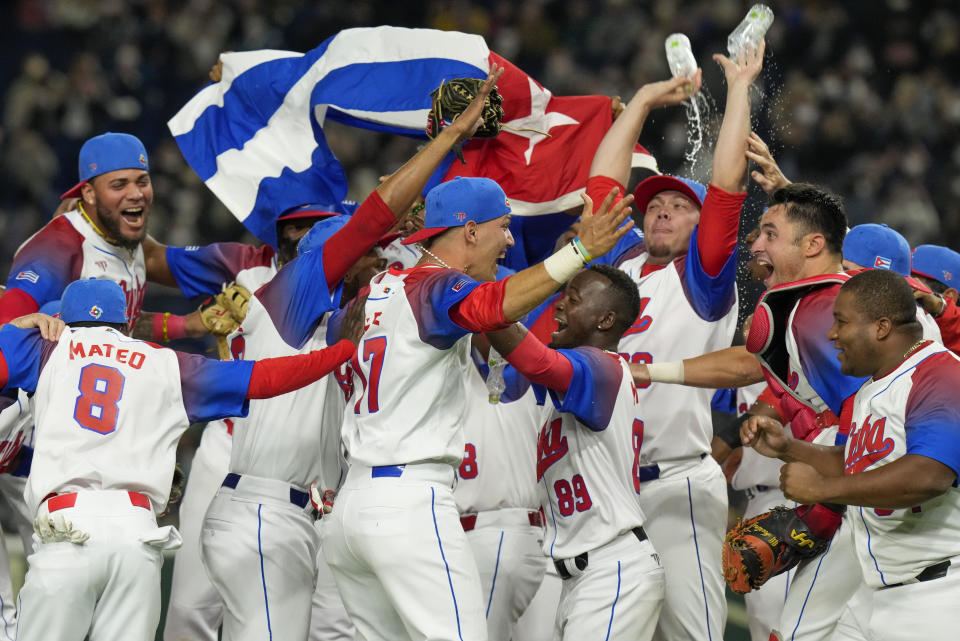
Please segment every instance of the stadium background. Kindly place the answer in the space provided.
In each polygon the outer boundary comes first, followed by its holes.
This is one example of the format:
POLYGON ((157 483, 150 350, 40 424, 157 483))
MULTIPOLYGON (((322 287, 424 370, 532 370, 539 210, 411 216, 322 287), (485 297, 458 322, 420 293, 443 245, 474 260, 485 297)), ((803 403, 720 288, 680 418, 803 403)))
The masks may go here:
MULTIPOLYGON (((491 49, 511 60, 557 95, 594 94, 621 95, 626 102, 641 84, 668 76, 662 41, 670 32, 686 32, 701 64, 708 93, 723 99, 722 73, 708 56, 725 50, 726 38, 750 5, 742 0, 554 0, 389 2, 257 0, 18 0, 5 3, 8 26, 0 43, 0 90, 3 96, 0 130, 0 271, 6 274, 15 248, 50 219, 60 193, 76 182, 76 156, 84 139, 107 130, 134 133, 149 150, 155 197, 150 232, 162 242, 181 245, 227 240, 253 240, 185 165, 165 123, 206 81, 206 73, 221 51, 272 48, 306 51, 343 28, 384 24, 460 30, 484 35, 491 49)), ((787 177, 825 184, 844 197, 851 224, 883 221, 903 232, 912 245, 928 242, 960 247, 960 15, 951 1, 859 0, 840 3, 825 1, 769 2, 777 17, 768 35, 768 57, 760 82, 762 98, 754 112, 754 128, 768 142, 787 177)), ((414 151, 417 142, 328 124, 328 142, 348 172, 351 197, 360 199, 375 186, 377 177, 395 168, 414 151)), ((682 109, 656 112, 648 121, 640 141, 654 153, 663 172, 700 173, 710 148, 691 164, 684 161, 688 126, 682 109)), ((171 291, 151 286, 144 309, 184 312, 191 307, 171 291)), ((733 604, 727 639, 744 638, 742 609, 733 604)), ((747 231, 759 213, 762 194, 754 186, 743 226, 747 231)), ((187 469, 199 436, 199 426, 183 439, 181 457, 187 469)), ((23 557, 13 558, 15 575, 23 573, 23 557)), ((715 136, 716 120, 708 117, 707 130, 715 136)), ((183 344, 196 351, 204 345, 183 344)))

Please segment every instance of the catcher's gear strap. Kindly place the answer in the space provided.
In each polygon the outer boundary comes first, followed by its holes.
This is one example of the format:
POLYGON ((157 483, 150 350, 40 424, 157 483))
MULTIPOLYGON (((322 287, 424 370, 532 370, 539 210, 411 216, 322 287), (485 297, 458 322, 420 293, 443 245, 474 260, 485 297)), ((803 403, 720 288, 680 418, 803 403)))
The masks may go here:
MULTIPOLYGON (((847 274, 839 273, 818 276, 774 287, 763 294, 758 302, 750 332, 747 338, 746 345, 747 350, 755 354, 763 367, 765 375, 772 386, 779 387, 803 404, 809 406, 809 402, 797 396, 788 383, 789 371, 789 354, 787 350, 786 333, 788 329, 790 316, 800 300, 810 292, 821 288, 844 283, 851 277, 847 274)), ((810 407, 815 413, 819 409, 810 407)))

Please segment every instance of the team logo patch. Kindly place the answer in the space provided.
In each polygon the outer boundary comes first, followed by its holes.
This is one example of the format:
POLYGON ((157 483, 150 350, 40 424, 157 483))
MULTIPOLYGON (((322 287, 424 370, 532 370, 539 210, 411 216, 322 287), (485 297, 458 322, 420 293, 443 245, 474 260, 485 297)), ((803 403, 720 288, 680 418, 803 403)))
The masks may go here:
POLYGON ((106 271, 108 266, 107 262, 104 260, 97 260, 95 263, 100 269, 106 271))
POLYGON ((39 279, 39 274, 31 270, 25 270, 17 274, 14 280, 24 280, 28 281, 32 283, 37 283, 39 279))
POLYGON ((509 199, 505 197, 505 203, 506 207, 510 208, 511 207, 509 199))
POLYGON ((97 305, 93 305, 89 311, 90 316, 95 319, 99 319, 103 314, 103 310, 97 305))
POLYGON ((458 212, 454 214, 454 215, 458 221, 462 223, 465 219, 466 215, 465 212, 458 212))
POLYGON ((888 258, 880 256, 876 256, 874 266, 876 268, 890 270, 892 265, 892 260, 888 258))
POLYGON ((948 282, 952 281, 952 273, 946 270, 943 270, 942 273, 944 277, 944 282, 948 282))
POLYGON ((97 167, 97 164, 95 163, 89 163, 88 168, 89 166, 90 171, 96 171, 97 167))
POLYGON ((456 282, 452 287, 452 291, 457 292, 461 291, 463 287, 468 284, 468 280, 462 279, 456 282))
POLYGON ((147 163, 146 158, 144 154, 140 154, 139 157, 139 162, 142 166, 146 166, 147 163))

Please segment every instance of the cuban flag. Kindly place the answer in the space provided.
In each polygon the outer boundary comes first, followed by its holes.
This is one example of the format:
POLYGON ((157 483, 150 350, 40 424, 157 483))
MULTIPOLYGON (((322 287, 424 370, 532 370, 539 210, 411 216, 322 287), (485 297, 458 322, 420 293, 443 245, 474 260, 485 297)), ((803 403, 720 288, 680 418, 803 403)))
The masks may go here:
POLYGON ((892 259, 877 255, 875 258, 874 268, 890 270, 892 265, 892 259))
MULTIPOLYGON (((324 139, 323 126, 327 118, 353 126, 423 138, 431 101, 429 94, 445 80, 461 77, 486 78, 492 62, 507 67, 497 86, 504 97, 505 127, 499 138, 469 141, 463 148, 467 166, 454 161, 453 153, 441 166, 430 185, 459 175, 491 177, 499 182, 511 200, 515 216, 553 213, 579 205, 594 151, 612 121, 610 98, 602 96, 556 97, 516 67, 490 51, 482 37, 465 33, 383 26, 343 30, 308 53, 270 50, 222 54, 222 80, 201 90, 167 124, 188 163, 226 207, 259 239, 276 246, 275 218, 284 210, 305 203, 340 203, 348 190, 344 171, 324 139)), ((633 165, 656 167, 651 155, 637 152, 633 165)))

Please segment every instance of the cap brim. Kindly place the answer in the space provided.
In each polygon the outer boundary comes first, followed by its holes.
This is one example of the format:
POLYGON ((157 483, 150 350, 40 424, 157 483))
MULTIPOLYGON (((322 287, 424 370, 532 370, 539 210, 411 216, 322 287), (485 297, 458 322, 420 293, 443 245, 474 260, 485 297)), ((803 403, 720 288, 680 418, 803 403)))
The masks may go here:
POLYGON ((696 203, 698 207, 702 207, 702 202, 697 194, 684 182, 671 176, 658 175, 647 178, 639 183, 634 192, 634 205, 641 214, 645 212, 650 200, 658 193, 669 190, 678 191, 696 203))
POLYGON ((82 187, 88 180, 83 180, 78 183, 73 187, 69 190, 63 193, 60 197, 61 201, 70 198, 79 198, 81 195, 81 191, 82 187))
POLYGON ((401 244, 407 245, 419 242, 440 234, 450 228, 448 227, 439 227, 435 228, 423 228, 411 235, 401 241, 401 244))
POLYGON ((924 284, 909 276, 905 277, 908 284, 915 290, 920 291, 924 293, 930 293, 933 291, 924 284))
POLYGON ((336 212, 332 212, 323 210, 305 210, 282 215, 277 218, 277 223, 292 220, 311 218, 327 218, 342 215, 336 212))

